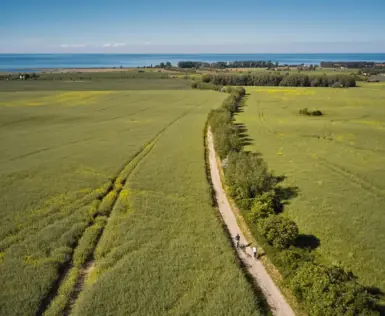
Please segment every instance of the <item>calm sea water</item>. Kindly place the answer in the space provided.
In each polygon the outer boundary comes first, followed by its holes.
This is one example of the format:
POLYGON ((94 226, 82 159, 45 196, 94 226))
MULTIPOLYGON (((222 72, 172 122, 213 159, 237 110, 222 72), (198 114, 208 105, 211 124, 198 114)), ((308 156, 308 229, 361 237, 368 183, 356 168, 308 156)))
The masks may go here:
POLYGON ((173 65, 182 60, 213 62, 219 61, 254 60, 277 61, 281 64, 318 64, 322 61, 372 61, 385 62, 385 53, 346 53, 344 54, 0 54, 0 71, 7 71, 37 70, 45 68, 87 68, 130 67, 147 66, 159 64, 161 62, 170 61, 173 65))

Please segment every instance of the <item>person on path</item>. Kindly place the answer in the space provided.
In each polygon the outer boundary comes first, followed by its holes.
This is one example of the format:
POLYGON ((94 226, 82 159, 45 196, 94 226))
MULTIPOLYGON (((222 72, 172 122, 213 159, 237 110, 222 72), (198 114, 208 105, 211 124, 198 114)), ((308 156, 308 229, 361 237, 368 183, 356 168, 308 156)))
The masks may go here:
POLYGON ((256 260, 257 258, 257 249, 255 245, 252 247, 253 256, 256 260))
POLYGON ((236 240, 236 247, 239 248, 240 239, 240 235, 238 234, 237 234, 234 239, 236 240))

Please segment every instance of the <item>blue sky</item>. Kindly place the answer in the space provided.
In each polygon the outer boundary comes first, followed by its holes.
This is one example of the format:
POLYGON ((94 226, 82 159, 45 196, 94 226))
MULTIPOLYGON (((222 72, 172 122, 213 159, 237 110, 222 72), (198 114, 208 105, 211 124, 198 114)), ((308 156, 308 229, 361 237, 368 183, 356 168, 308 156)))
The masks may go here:
POLYGON ((267 1, 253 0, 232 1, 224 0, 103 0, 0 0, 0 53, 82 52, 173 53, 270 53, 311 52, 385 52, 385 0, 333 0, 271 0, 267 1))

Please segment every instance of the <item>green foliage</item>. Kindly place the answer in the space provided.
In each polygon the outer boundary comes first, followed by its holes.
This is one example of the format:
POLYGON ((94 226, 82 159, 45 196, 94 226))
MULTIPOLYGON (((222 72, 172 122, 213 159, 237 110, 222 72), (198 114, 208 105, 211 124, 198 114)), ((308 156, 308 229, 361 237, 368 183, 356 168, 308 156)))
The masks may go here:
POLYGON ((272 215, 274 215, 278 207, 277 203, 277 199, 275 194, 274 191, 267 191, 256 197, 253 202, 250 212, 248 213, 249 221, 256 224, 261 220, 266 218, 272 215))
POLYGON ((340 74, 327 76, 325 75, 310 75, 298 73, 296 74, 283 74, 272 72, 267 72, 263 73, 251 73, 246 75, 244 74, 227 74, 205 75, 203 80, 207 83, 211 83, 215 85, 228 86, 276 86, 299 87, 331 87, 338 81, 343 88, 356 86, 355 76, 340 74))
POLYGON ((229 193, 236 201, 239 206, 244 209, 249 209, 252 203, 254 198, 263 193, 272 189, 275 183, 275 180, 269 172, 266 164, 260 155, 249 152, 244 152, 230 152, 228 159, 228 165, 225 171, 226 178, 229 188, 229 193))
POLYGON ((298 269, 288 281, 289 286, 299 301, 303 304, 310 315, 320 316, 345 315, 380 315, 373 310, 373 299, 368 293, 365 288, 357 283, 351 273, 347 273, 342 269, 338 267, 327 267, 310 262, 306 262, 298 268, 298 269))
POLYGON ((202 68, 204 67, 217 69, 236 68, 267 68, 269 69, 273 67, 278 67, 279 63, 278 62, 274 63, 270 61, 242 61, 220 62, 215 62, 211 63, 195 61, 181 61, 177 64, 179 68, 202 68))
POLYGON ((237 130, 230 125, 225 125, 227 126, 222 126, 215 129, 214 139, 216 150, 220 158, 224 159, 229 153, 234 152, 241 150, 242 146, 241 140, 238 138, 237 130))
POLYGON ((289 248, 288 247, 294 244, 299 234, 298 228, 295 222, 287 218, 282 217, 277 215, 272 215, 261 221, 260 225, 263 236, 265 237, 270 244, 279 249, 289 248))
POLYGON ((279 252, 275 261, 276 263, 284 273, 286 277, 291 275, 296 272, 298 268, 306 262, 313 262, 314 264, 315 258, 313 254, 312 254, 310 250, 293 247, 290 247, 279 252))
POLYGON ((192 82, 191 84, 191 88, 194 89, 208 90, 221 91, 222 87, 223 86, 217 85, 215 85, 211 83, 208 83, 201 81, 197 82, 192 82))
POLYGON ((232 152, 237 152, 241 150, 242 146, 242 142, 238 134, 238 130, 233 126, 232 121, 233 114, 237 111, 239 104, 242 98, 246 93, 244 88, 231 88, 231 94, 226 98, 222 104, 221 108, 214 110, 210 112, 208 117, 208 121, 211 127, 213 134, 215 147, 218 154, 223 160, 227 155, 232 152))

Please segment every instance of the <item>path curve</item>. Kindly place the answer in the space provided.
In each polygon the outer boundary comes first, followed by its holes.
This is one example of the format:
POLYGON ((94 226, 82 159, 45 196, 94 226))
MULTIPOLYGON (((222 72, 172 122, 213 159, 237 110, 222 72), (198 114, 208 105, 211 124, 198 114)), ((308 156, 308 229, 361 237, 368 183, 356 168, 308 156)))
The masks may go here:
MULTIPOLYGON (((237 249, 238 256, 243 261, 249 272, 257 282, 267 300, 273 314, 279 316, 295 316, 295 313, 287 302, 279 289, 275 284, 267 272, 261 261, 254 259, 250 247, 246 247, 245 250, 237 249)), ((209 152, 209 158, 211 178, 215 192, 219 210, 229 231, 231 236, 240 235, 240 244, 248 244, 247 241, 238 225, 237 221, 222 185, 213 143, 212 132, 209 129, 207 137, 209 152)))

